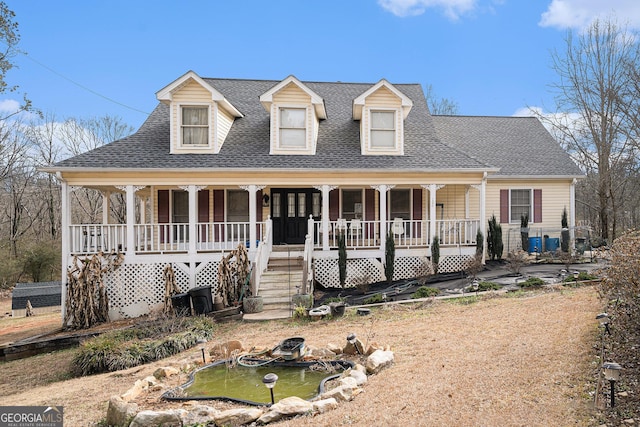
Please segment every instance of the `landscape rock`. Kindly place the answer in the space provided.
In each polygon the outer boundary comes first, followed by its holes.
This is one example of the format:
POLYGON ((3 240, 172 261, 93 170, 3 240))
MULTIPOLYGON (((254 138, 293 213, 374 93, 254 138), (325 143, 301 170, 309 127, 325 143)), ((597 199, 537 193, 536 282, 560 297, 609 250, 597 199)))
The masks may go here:
POLYGON ((106 420, 107 425, 115 427, 128 427, 132 420, 137 415, 138 405, 135 403, 126 402, 119 396, 112 396, 109 401, 108 406, 106 420))
POLYGON ((168 367, 161 367, 157 369, 154 371, 153 376, 158 379, 169 377, 179 374, 180 371, 176 368, 167 366, 168 367))
POLYGON ((359 355, 364 355, 364 346, 362 342, 358 339, 356 338, 355 344, 352 344, 348 341, 342 351, 345 354, 352 355, 361 354, 359 355))
POLYGON ((357 388, 358 386, 356 379, 350 376, 339 379, 339 382, 342 386, 349 387, 353 389, 357 388))
POLYGON ((366 356, 370 356, 371 354, 377 350, 385 350, 385 347, 382 345, 376 342, 372 342, 369 346, 365 353, 366 356))
POLYGON ((313 411, 319 413, 324 413, 330 410, 336 409, 338 407, 338 403, 335 398, 327 398, 329 399, 324 399, 312 402, 313 411))
POLYGON ((391 365, 394 361, 394 355, 392 351, 375 350, 367 359, 366 364, 366 369, 368 374, 375 374, 386 368, 391 365))
POLYGON ((366 373, 363 372, 355 369, 350 372, 349 376, 355 380, 357 386, 361 386, 366 383, 368 378, 367 377, 366 373))
POLYGON ((342 385, 326 392, 321 395, 321 399, 328 399, 333 398, 337 401, 342 402, 350 401, 354 395, 354 389, 351 387, 342 385))
POLYGON ((319 358, 331 358, 335 357, 336 354, 334 352, 327 348, 313 348, 311 351, 311 356, 319 358))
POLYGON ((215 417, 215 422, 217 426, 225 426, 229 425, 234 426, 251 423, 259 419, 263 415, 264 411, 259 408, 254 407, 252 408, 243 408, 231 409, 219 412, 215 417))
POLYGON ((144 386, 142 381, 139 380, 135 382, 133 386, 120 396, 125 402, 129 402, 136 399, 143 391, 144 390, 144 386))
POLYGON ((258 423, 269 423, 280 419, 286 416, 302 415, 313 411, 313 404, 310 402, 298 397, 292 396, 283 399, 271 406, 268 412, 265 413, 258 419, 258 423))
POLYGON ((160 411, 145 410, 138 413, 131 422, 130 427, 182 427, 182 417, 186 415, 186 411, 181 409, 176 410, 160 411))
POLYGON ((342 354, 342 347, 339 346, 333 343, 330 343, 325 347, 337 355, 342 354))

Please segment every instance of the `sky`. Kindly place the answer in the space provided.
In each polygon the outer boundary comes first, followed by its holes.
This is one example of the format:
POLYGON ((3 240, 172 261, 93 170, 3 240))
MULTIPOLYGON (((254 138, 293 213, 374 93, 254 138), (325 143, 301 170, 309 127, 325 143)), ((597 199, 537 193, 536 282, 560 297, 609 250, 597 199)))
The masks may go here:
POLYGON ((13 58, 16 67, 8 72, 7 83, 20 86, 17 92, 0 94, 0 110, 8 111, 26 94, 36 108, 60 122, 67 118, 89 119, 111 115, 137 129, 158 103, 155 93, 191 69, 202 77, 281 80, 292 74, 302 81, 378 82, 382 77, 392 83, 419 83, 425 88, 430 84, 437 98, 446 98, 457 103, 460 115, 518 116, 531 107, 554 110, 554 95, 550 86, 558 79, 551 66, 551 52, 565 50, 568 31, 580 32, 596 18, 613 16, 633 29, 640 28, 640 0, 294 0, 173 0, 82 1, 6 0, 19 26, 21 53, 13 58))

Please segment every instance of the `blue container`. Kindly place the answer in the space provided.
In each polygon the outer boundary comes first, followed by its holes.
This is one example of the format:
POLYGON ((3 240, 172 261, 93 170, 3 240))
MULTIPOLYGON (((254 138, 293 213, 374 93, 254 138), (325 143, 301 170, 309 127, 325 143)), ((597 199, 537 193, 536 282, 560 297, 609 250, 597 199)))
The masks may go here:
POLYGON ((546 238, 545 241, 545 250, 548 251, 552 252, 556 251, 559 247, 559 238, 546 238))
POLYGON ((534 252, 541 253, 542 251, 542 237, 529 237, 529 253, 536 253, 534 252))

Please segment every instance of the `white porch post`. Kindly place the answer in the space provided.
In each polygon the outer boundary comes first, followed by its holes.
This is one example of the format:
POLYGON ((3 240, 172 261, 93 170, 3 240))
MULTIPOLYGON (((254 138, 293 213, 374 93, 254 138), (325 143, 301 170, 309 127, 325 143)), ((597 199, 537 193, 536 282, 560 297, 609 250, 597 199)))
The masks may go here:
POLYGON ((480 189, 480 228, 484 240, 483 243, 483 263, 486 259, 486 250, 487 252, 486 243, 486 230, 487 226, 486 213, 486 190, 487 174, 485 171, 482 181, 480 189))
POLYGON ((188 193, 189 213, 189 223, 188 228, 189 237, 188 246, 188 253, 191 255, 195 255, 197 252, 197 242, 198 238, 197 227, 197 195, 198 187, 194 185, 189 185, 187 188, 188 193))
POLYGON ((384 253, 386 250, 387 217, 387 191, 393 188, 395 185, 390 185, 380 184, 382 185, 373 186, 371 187, 379 192, 379 208, 380 230, 379 229, 380 237, 380 250, 384 253))
POLYGON ((429 223, 430 229, 429 233, 431 241, 429 244, 430 246, 433 240, 436 235, 436 219, 437 221, 436 212, 436 191, 444 187, 444 185, 434 184, 429 184, 428 188, 430 197, 429 208, 429 223))
POLYGON ((126 188, 126 256, 131 256, 135 254, 135 231, 134 227, 135 223, 135 187, 132 185, 127 185, 126 188))
POLYGON ((102 224, 109 224, 110 202, 110 198, 111 192, 102 192, 102 224))
POLYGON ((570 235, 571 241, 575 239, 576 215, 575 192, 575 188, 577 180, 574 178, 570 186, 570 200, 569 205, 570 203, 569 216, 569 223, 570 235))
POLYGON ((266 187, 253 184, 246 186, 239 187, 249 192, 249 251, 255 251, 256 247, 257 234, 256 230, 257 220, 257 211, 256 192, 266 187))
POLYGON ((61 206, 62 210, 61 221, 61 262, 62 266, 61 283, 61 306, 63 326, 65 321, 66 305, 67 273, 70 248, 70 228, 69 230, 71 216, 69 198, 69 188, 66 181, 62 179, 60 175, 57 176, 61 181, 61 206))
POLYGON ((146 224, 146 206, 148 198, 147 197, 143 197, 141 198, 140 207, 140 223, 142 224, 146 224))
POLYGON ((323 250, 329 250, 329 230, 330 226, 329 197, 329 192, 338 187, 335 186, 323 185, 320 188, 322 192, 322 221, 321 225, 322 229, 322 246, 323 250))

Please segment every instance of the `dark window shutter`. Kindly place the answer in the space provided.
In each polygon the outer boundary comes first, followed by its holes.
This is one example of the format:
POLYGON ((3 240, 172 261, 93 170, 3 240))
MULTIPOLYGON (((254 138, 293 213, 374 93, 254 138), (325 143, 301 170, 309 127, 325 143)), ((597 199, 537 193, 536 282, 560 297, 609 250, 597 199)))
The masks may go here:
POLYGON ((256 207, 257 211, 256 216, 256 221, 258 222, 262 222, 263 220, 263 192, 264 191, 260 190, 256 192, 256 207))
POLYGON ((423 194, 422 189, 413 189, 413 212, 412 219, 417 220, 421 220, 422 218, 422 198, 423 194))
POLYGON ((374 221, 376 212, 375 211, 375 189, 365 189, 365 212, 364 219, 367 221, 374 221))
POLYGON ((157 196, 158 206, 158 223, 169 223, 169 190, 158 190, 157 196))
POLYGON ((209 222, 209 196, 210 192, 207 188, 206 190, 202 190, 198 191, 198 223, 205 223, 209 222))
POLYGON ((216 222, 224 222, 224 190, 214 190, 214 213, 213 211, 214 216, 213 221, 216 222))
POLYGON ((370 238, 375 235, 375 224, 374 224, 376 212, 375 211, 375 189, 365 189, 365 208, 364 217, 365 221, 371 221, 365 229, 366 233, 366 238, 370 238))
POLYGON ((542 218, 542 189, 533 189, 533 203, 534 207, 533 212, 533 223, 541 223, 543 219, 542 218))
POLYGON ((510 223, 509 212, 509 189, 500 189, 500 223, 510 223))
MULTIPOLYGON (((422 214, 423 210, 422 207, 423 197, 423 193, 422 189, 413 189, 413 206, 412 219, 418 221, 422 219, 422 214)), ((418 222, 414 222, 412 227, 413 229, 411 234, 415 237, 421 237, 421 224, 418 222)))
POLYGON ((340 214, 339 209, 339 195, 340 189, 335 189, 329 192, 329 216, 331 221, 334 221, 338 219, 340 214))

